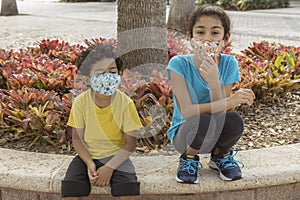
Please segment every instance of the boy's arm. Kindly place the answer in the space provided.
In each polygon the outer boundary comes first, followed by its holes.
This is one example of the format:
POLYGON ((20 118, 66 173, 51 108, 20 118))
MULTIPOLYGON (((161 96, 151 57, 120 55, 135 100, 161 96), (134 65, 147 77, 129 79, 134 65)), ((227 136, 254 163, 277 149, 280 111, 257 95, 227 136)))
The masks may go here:
POLYGON ((109 185, 113 171, 119 166, 126 160, 129 158, 131 154, 135 151, 136 145, 136 137, 132 136, 132 133, 129 132, 124 134, 124 138, 125 142, 124 144, 114 157, 108 162, 97 170, 98 178, 95 184, 96 186, 100 186, 101 187, 109 185))
POLYGON ((107 162, 106 166, 111 167, 109 168, 115 169, 126 160, 130 157, 131 154, 135 151, 136 147, 137 140, 136 137, 133 136, 131 132, 129 132, 124 134, 125 143, 124 144, 114 157, 108 162, 107 162))
POLYGON ((79 156, 84 162, 87 166, 88 170, 88 174, 91 182, 93 183, 97 178, 98 177, 96 171, 96 166, 92 159, 88 150, 86 146, 83 141, 83 139, 84 129, 72 128, 72 140, 73 146, 75 150, 79 156))

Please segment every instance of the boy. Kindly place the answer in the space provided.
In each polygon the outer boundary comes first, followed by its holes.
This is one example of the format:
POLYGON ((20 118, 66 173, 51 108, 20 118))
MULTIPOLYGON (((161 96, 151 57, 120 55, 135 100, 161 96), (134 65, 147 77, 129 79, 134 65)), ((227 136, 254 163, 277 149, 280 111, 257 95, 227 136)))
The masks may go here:
POLYGON ((73 145, 77 154, 70 164, 65 177, 62 183, 62 197, 67 200, 79 200, 81 197, 90 195, 91 185, 103 187, 110 184, 112 195, 118 197, 122 200, 131 200, 136 198, 140 191, 140 184, 137 180, 134 167, 129 157, 136 147, 136 138, 135 134, 137 130, 142 128, 137 111, 133 102, 129 97, 117 89, 120 82, 119 69, 120 71, 120 63, 111 47, 104 44, 99 44, 95 47, 89 48, 80 55, 77 64, 85 82, 90 83, 91 88, 76 97, 72 107, 67 125, 72 126, 72 139, 73 145))

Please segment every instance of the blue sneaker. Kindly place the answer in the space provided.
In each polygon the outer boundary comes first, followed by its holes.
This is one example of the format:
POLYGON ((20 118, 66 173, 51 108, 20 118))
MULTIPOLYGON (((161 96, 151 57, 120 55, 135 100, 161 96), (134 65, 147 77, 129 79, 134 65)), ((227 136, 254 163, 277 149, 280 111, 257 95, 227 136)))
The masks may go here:
POLYGON ((233 156, 234 157, 237 153, 237 151, 238 150, 234 149, 229 152, 228 153, 221 156, 211 156, 211 158, 209 162, 209 166, 210 168, 218 170, 219 172, 220 177, 222 180, 229 181, 237 180, 242 178, 242 173, 240 168, 243 168, 244 166, 241 162, 234 160, 233 156))
POLYGON ((200 162, 199 161, 199 156, 195 155, 196 156, 191 156, 184 154, 182 154, 179 162, 178 169, 176 177, 176 181, 180 183, 199 183, 198 172, 198 170, 202 168, 202 166, 200 162))

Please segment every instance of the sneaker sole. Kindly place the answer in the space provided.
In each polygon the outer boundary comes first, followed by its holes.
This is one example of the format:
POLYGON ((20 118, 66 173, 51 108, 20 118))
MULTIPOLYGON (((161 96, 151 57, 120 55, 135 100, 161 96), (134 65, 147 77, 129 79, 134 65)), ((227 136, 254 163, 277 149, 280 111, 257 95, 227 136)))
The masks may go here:
POLYGON ((199 178, 197 177, 196 181, 192 182, 193 181, 187 182, 185 182, 178 178, 176 174, 175 179, 178 183, 186 183, 195 184, 199 183, 199 178))
POLYGON ((244 177, 239 177, 229 178, 222 174, 218 167, 217 167, 216 163, 210 160, 209 163, 209 167, 215 170, 218 170, 219 172, 219 176, 222 180, 227 181, 232 181, 241 179, 244 177))

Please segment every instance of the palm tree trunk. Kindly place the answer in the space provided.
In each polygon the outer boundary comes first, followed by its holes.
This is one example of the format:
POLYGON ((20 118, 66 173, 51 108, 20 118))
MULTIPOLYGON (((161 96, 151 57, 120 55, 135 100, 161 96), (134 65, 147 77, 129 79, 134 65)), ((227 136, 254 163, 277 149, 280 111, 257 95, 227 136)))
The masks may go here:
POLYGON ((118 14, 117 34, 118 44, 118 52, 123 64, 123 68, 133 69, 142 73, 145 74, 151 73, 153 68, 162 68, 164 69, 168 61, 168 51, 166 36, 166 4, 165 0, 117 0, 118 14))
POLYGON ((173 31, 177 31, 184 34, 188 31, 189 22, 188 21, 189 16, 191 13, 195 8, 195 0, 172 0, 170 8, 169 16, 168 17, 167 28, 173 30, 173 31))
POLYGON ((2 0, 1 11, 1 15, 6 16, 18 15, 18 10, 16 0, 2 0))

